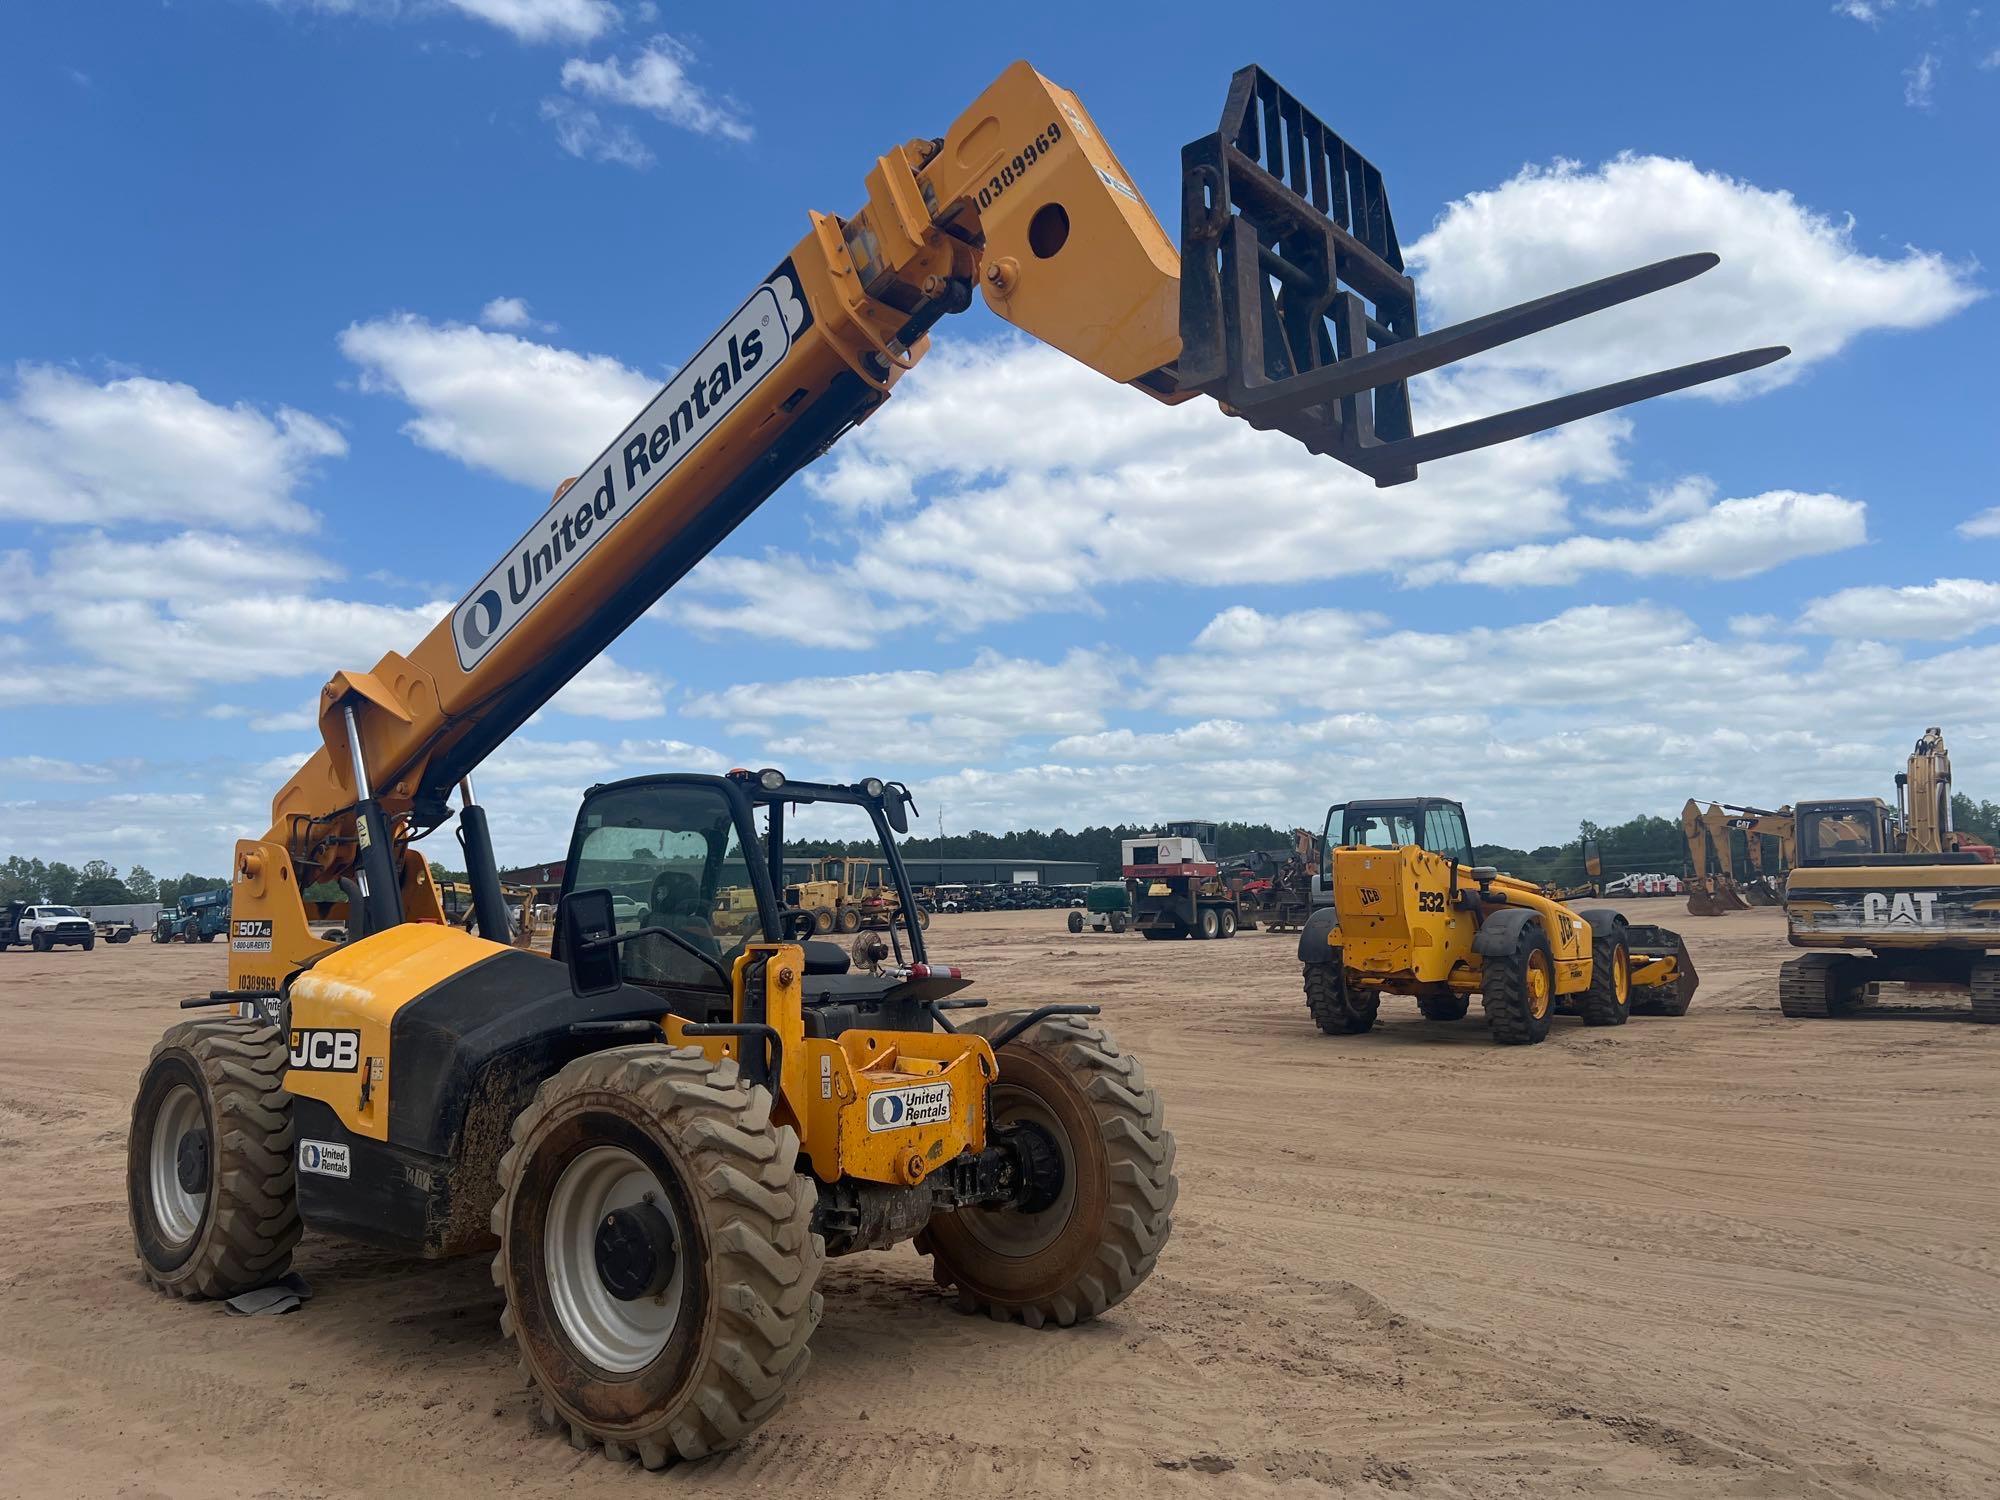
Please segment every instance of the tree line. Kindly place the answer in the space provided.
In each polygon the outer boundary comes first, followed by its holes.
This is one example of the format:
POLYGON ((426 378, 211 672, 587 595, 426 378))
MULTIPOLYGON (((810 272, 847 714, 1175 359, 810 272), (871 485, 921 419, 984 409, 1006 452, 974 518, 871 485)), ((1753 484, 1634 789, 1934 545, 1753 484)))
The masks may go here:
POLYGON ((135 865, 121 876, 118 868, 101 859, 90 860, 77 867, 62 861, 45 862, 16 855, 0 861, 0 902, 37 901, 68 905, 101 905, 157 902, 174 906, 181 896, 229 886, 228 877, 209 877, 187 872, 178 877, 157 877, 143 865, 135 865))
MULTIPOLYGON (((1605 879, 1636 872, 1684 873, 1684 840, 1678 821, 1641 814, 1615 826, 1582 821, 1575 841, 1527 849, 1491 844, 1475 845, 1474 859, 1527 879, 1560 886, 1579 885, 1586 879, 1583 841, 1596 840, 1605 879)), ((90 860, 80 867, 13 856, 0 863, 0 900, 42 900, 72 905, 157 901, 171 905, 182 895, 229 885, 226 878, 190 874, 162 879, 138 864, 123 875, 104 860, 90 860)), ((1122 841, 1158 832, 1158 824, 1119 824, 1047 831, 1031 829, 999 834, 980 831, 905 839, 899 844, 905 858, 1019 860, 1048 859, 1092 864, 1101 879, 1120 875, 1122 841)), ((1219 822, 1217 848, 1208 852, 1222 860, 1254 850, 1287 851, 1293 846, 1290 832, 1262 823, 1219 822)), ((1955 829, 1986 843, 2000 846, 2000 804, 1955 794, 1952 800, 1955 829)), ((789 852, 801 858, 872 854, 876 848, 872 841, 799 841, 789 852)), ((465 876, 433 861, 434 877, 463 880, 465 876)), ((1775 849, 1767 849, 1766 869, 1776 870, 1775 849)))

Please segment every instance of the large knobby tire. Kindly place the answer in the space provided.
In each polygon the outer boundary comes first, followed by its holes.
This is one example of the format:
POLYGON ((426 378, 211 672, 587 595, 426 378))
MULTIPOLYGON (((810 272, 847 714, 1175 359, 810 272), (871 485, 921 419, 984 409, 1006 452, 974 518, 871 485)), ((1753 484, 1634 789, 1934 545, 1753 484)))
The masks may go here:
POLYGON ((812 911, 811 920, 813 934, 822 936, 832 932, 835 926, 835 916, 830 908, 817 908, 812 911))
POLYGON ((1482 1005, 1492 1040, 1505 1045, 1537 1044, 1547 1037, 1555 1004, 1553 959, 1539 922, 1532 920, 1522 925, 1512 953, 1486 956, 1483 966, 1482 1005))
POLYGON ((858 909, 853 907, 843 907, 838 912, 836 924, 840 932, 849 934, 859 931, 862 925, 862 918, 858 909))
MULTIPOLYGON (((1062 1186, 1053 1203, 1033 1214, 1009 1206, 938 1213, 914 1242, 917 1250, 932 1257, 934 1280, 954 1293, 961 1309, 1036 1327, 1067 1326, 1096 1317, 1131 1294, 1151 1273, 1168 1236, 1179 1183, 1174 1173, 1175 1143, 1160 1103, 1138 1062, 1087 1017, 1045 1019, 998 1052, 998 1077, 990 1087, 991 1131, 1024 1124, 1038 1129, 1063 1159, 1062 1186)), ((962 1029, 991 1037, 1020 1018, 1018 1012, 979 1016, 962 1029)))
POLYGON ((1593 934, 1590 984, 1578 1000, 1579 1013, 1587 1026, 1612 1026, 1625 1024, 1631 1013, 1630 953, 1622 928, 1614 928, 1609 934, 1593 934))
POLYGON ((1379 992, 1356 996, 1345 983, 1337 952, 1331 962, 1303 965, 1303 987, 1309 1011, 1321 1031, 1330 1035, 1348 1035, 1365 1033, 1372 1029, 1378 1017, 1380 1001, 1379 992))
POLYGON ((1072 910, 1067 916, 1067 929, 1072 934, 1081 934, 1084 929, 1084 917, 1081 911, 1072 910))
POLYGON ((281 1087, 289 1056, 280 1032, 257 1021, 209 1019, 180 1024, 167 1032, 153 1050, 135 1099, 128 1141, 128 1215, 143 1274, 157 1289, 176 1297, 226 1298, 260 1287, 284 1274, 302 1230, 297 1205, 290 1100, 281 1087))
POLYGON ((579 1447, 600 1443, 608 1457, 660 1469, 674 1456, 697 1458, 731 1447, 770 1415, 809 1366, 808 1342, 820 1319, 823 1242, 810 1230, 816 1190, 797 1170, 798 1140, 792 1127, 773 1125, 771 1092, 743 1081, 734 1060, 712 1062, 696 1049, 646 1045, 605 1050, 574 1061, 545 1083, 513 1123, 510 1147, 499 1163, 500 1194, 490 1225, 502 1244, 491 1271, 505 1298, 502 1333, 515 1341, 524 1374, 540 1395, 542 1419, 579 1447), (613 1215, 651 1210, 672 1252, 649 1262, 664 1271, 659 1285, 623 1298, 605 1280, 599 1234, 613 1215))
POLYGON ((1147 940, 1158 941, 1181 938, 1185 935, 1184 930, 1176 926, 1154 926, 1141 929, 1141 937, 1147 940))
POLYGON ((1469 996, 1454 993, 1420 997, 1418 1003, 1421 1014, 1429 1021, 1455 1022, 1464 1019, 1469 1010, 1469 996))

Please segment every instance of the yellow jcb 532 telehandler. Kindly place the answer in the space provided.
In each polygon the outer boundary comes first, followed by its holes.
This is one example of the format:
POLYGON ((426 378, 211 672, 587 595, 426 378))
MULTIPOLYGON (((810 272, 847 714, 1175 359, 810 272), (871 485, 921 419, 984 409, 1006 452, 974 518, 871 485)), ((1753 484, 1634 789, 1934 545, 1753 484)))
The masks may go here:
POLYGON ((1333 900, 1315 911, 1302 931, 1299 949, 1308 1008, 1322 1032, 1353 1035, 1373 1029, 1384 993, 1410 994, 1430 1021, 1461 1021, 1477 993, 1492 1040, 1505 1044, 1534 1044, 1546 1038, 1556 1013, 1574 1013, 1593 1026, 1622 1025, 1632 1013, 1683 1016, 1696 990, 1697 974, 1680 937, 1666 928, 1634 923, 1612 908, 1573 908, 1534 884, 1473 863, 1463 808, 1457 802, 1427 797, 1336 804, 1328 814, 1322 884, 1333 900))

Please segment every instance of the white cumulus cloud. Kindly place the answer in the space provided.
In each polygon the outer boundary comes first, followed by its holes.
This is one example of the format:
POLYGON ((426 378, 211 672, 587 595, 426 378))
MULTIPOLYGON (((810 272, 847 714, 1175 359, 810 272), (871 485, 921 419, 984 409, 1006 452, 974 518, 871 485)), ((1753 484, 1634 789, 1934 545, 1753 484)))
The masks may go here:
POLYGON ((669 35, 653 36, 628 62, 614 55, 596 61, 573 57, 564 63, 561 76, 563 87, 595 103, 636 108, 691 132, 745 143, 755 134, 733 101, 712 95, 688 75, 694 59, 690 49, 669 35))
POLYGON ((591 459, 657 392, 661 383, 609 357, 557 348, 508 333, 449 323, 440 325, 406 313, 351 325, 339 337, 340 350, 361 369, 362 389, 401 397, 416 413, 402 430, 417 444, 509 479, 550 491, 591 459))
POLYGON ((1802 630, 1853 640, 1935 639, 1942 640, 1959 638, 2000 623, 2000 583, 1966 578, 1944 578, 1925 585, 1901 586, 1872 585, 1850 588, 1809 602, 1800 613, 1799 625, 1802 630))
POLYGON ((135 375, 96 382, 65 368, 27 364, 16 367, 12 389, 0 395, 0 516, 43 524, 101 524, 110 522, 197 523, 246 530, 310 531, 317 521, 298 495, 324 460, 346 454, 346 440, 323 420, 286 406, 267 413, 245 402, 220 406, 188 385, 135 375))

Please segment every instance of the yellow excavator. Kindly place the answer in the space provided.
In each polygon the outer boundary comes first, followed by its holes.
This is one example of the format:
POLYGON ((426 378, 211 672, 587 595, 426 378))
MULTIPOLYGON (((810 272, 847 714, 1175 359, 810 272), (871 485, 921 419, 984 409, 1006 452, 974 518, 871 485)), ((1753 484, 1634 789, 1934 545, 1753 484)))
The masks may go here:
POLYGON ((1715 359, 1421 434, 1410 421, 1409 377, 1706 271, 1716 257, 1691 254, 1426 333, 1377 168, 1255 67, 1234 75, 1219 127, 1183 149, 1178 251, 1076 95, 1017 62, 939 134, 914 137, 874 159, 853 213, 810 213, 805 235, 413 650, 332 676, 318 698, 319 749, 273 798, 271 828, 234 849, 229 987, 191 1002, 214 1012, 167 1031, 140 1080, 127 1149, 131 1223, 142 1272, 167 1294, 233 1298, 282 1274, 304 1226, 427 1257, 488 1251, 512 1340, 548 1423, 577 1443, 653 1467, 726 1449, 769 1416, 806 1367, 824 1257, 913 1240, 961 1305, 1037 1326, 1067 1326, 1103 1313, 1145 1282, 1171 1229, 1174 1143, 1144 1069, 1075 1003, 979 1014, 958 970, 931 961, 894 838, 908 830, 909 793, 893 782, 804 783, 776 770, 645 776, 590 790, 575 823, 550 957, 513 948, 487 820, 470 783, 479 764, 786 481, 889 398, 940 320, 973 304, 1167 404, 1199 398, 1391 485, 1415 478, 1419 465, 1769 362, 1782 348, 1715 359), (835 803, 872 823, 902 919, 864 974, 783 901, 787 810, 835 803), (478 931, 447 924, 417 841, 451 821, 453 792, 478 931), (331 882, 344 901, 307 900, 331 882))
POLYGON ((1882 983, 1901 984, 1906 992, 1968 998, 1974 1021, 2000 1025, 2000 867, 1991 846, 1971 840, 1953 828, 1951 760, 1940 727, 1929 727, 1917 741, 1896 783, 1897 801, 1893 809, 1877 798, 1806 800, 1796 803, 1797 859, 1786 883, 1788 939, 1793 946, 1812 950, 1784 963, 1780 978, 1780 1008, 1787 1017, 1810 1020, 1842 1015, 1868 1006, 1882 983))

